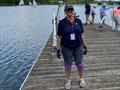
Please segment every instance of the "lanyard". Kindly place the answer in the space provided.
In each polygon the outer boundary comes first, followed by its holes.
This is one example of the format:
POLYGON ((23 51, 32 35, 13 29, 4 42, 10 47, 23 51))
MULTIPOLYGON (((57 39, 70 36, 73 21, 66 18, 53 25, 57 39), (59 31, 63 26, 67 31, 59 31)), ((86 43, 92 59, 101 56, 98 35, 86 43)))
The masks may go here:
POLYGON ((74 29, 73 29, 75 25, 75 21, 72 22, 74 23, 68 22, 68 25, 72 32, 73 32, 74 29))

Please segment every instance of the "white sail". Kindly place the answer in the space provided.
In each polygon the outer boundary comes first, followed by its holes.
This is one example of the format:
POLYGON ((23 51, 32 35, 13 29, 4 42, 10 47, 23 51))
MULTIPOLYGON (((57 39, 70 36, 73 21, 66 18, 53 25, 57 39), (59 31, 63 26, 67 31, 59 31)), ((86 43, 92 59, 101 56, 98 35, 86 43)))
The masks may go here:
POLYGON ((29 5, 32 5, 31 1, 29 1, 29 5))
POLYGON ((22 0, 21 0, 19 4, 20 6, 24 5, 24 1, 22 0))
POLYGON ((37 6, 37 4, 35 0, 33 0, 33 6, 37 6))

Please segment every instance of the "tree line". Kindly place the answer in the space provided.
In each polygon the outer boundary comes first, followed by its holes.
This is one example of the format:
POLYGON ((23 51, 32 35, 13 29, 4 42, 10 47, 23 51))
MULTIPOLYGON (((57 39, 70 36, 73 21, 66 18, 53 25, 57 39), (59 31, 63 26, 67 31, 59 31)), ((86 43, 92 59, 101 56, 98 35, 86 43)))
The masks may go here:
MULTIPOLYGON (((66 3, 79 4, 83 4, 88 2, 89 3, 95 3, 95 0, 62 0, 62 1, 66 3)), ((0 0, 0 5, 19 5, 20 0, 0 0)), ((57 4, 59 3, 57 2, 61 0, 35 0, 37 3, 38 4, 57 4)), ((27 5, 29 4, 29 1, 33 2, 33 0, 24 0, 26 6, 27 5)), ((112 2, 111 1, 111 0, 107 3, 112 4, 114 3, 112 2)), ((120 5, 120 2, 118 2, 116 3, 120 5)), ((99 3, 101 3, 100 1, 99 3)))
MULTIPOLYGON (((0 0, 0 5, 19 5, 20 0, 0 0)), ((60 0, 35 0, 38 4, 58 4, 58 1, 60 0)), ((95 1, 93 0, 61 0, 68 3, 79 4, 85 3, 86 1, 93 2, 95 1)), ((30 0, 24 0, 26 6, 27 5, 29 4, 29 1, 33 2, 32 1, 34 0, 30 0)))

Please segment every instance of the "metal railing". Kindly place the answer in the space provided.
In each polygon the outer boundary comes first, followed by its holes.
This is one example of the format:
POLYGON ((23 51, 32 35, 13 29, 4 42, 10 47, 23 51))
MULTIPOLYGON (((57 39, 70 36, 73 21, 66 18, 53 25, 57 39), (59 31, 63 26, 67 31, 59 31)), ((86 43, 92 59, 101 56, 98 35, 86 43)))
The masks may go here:
POLYGON ((59 5, 58 6, 56 14, 54 10, 53 13, 53 21, 52 19, 53 27, 53 41, 52 45, 54 49, 53 53, 51 54, 55 55, 56 50, 57 46, 57 36, 58 24, 60 20, 60 18, 62 7, 63 2, 61 1, 59 1, 59 5))

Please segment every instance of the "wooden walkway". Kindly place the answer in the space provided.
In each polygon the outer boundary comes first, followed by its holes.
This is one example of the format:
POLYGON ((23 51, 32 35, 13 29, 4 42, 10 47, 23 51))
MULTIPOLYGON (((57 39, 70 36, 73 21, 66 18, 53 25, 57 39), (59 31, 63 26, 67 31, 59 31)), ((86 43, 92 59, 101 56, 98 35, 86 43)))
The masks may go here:
MULTIPOLYGON (((79 78, 78 75, 77 70, 75 65, 73 65, 72 70, 72 90, 120 90, 120 32, 112 32, 110 27, 109 26, 105 26, 105 28, 103 31, 99 31, 95 30, 97 26, 97 24, 93 25, 90 25, 84 26, 87 37, 88 48, 89 52, 88 53, 84 58, 86 66, 85 69, 85 78, 87 83, 87 87, 85 88, 79 88, 78 83, 79 78)), ((44 49, 38 59, 27 80, 22 89, 23 90, 64 90, 64 80, 65 82, 64 74, 63 59, 58 59, 54 56, 50 55, 53 50, 52 46, 51 48, 52 43, 52 39, 50 36, 50 38, 44 49)))

